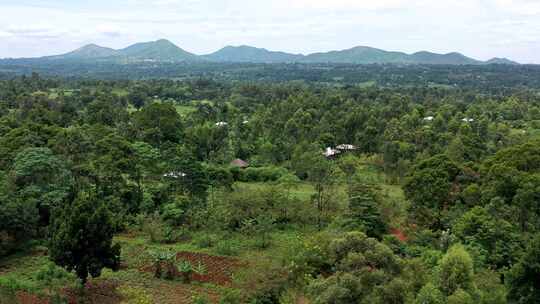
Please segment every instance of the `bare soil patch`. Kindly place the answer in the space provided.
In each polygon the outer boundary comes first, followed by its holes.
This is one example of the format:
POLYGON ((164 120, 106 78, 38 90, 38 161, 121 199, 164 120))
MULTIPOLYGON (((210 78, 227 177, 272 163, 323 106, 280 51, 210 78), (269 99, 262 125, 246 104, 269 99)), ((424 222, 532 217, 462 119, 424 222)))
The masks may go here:
MULTIPOLYGON (((199 274, 193 273, 191 278, 194 281, 213 284, 223 286, 231 286, 232 282, 232 276, 234 271, 245 265, 241 260, 229 257, 215 256, 202 253, 186 252, 177 252, 177 261, 188 261, 195 267, 200 264, 204 265, 205 273, 203 274, 199 274)), ((154 272, 155 268, 152 264, 141 268, 142 271, 149 272, 154 272)), ((175 277, 180 277, 180 275, 176 269, 173 272, 175 277)))

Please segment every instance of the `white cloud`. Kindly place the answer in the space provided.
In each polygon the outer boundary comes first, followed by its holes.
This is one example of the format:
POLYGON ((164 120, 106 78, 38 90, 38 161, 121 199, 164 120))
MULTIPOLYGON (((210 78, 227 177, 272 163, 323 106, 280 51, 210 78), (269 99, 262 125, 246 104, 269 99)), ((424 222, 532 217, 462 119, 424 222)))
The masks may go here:
POLYGON ((376 10, 387 9, 400 8, 404 7, 412 1, 400 0, 379 0, 375 1, 365 0, 335 0, 331 1, 325 0, 292 0, 288 1, 281 1, 290 7, 296 8, 307 9, 311 8, 318 9, 333 9, 376 10))
POLYGON ((499 9, 504 10, 523 15, 535 16, 540 14, 540 1, 536 0, 494 0, 499 9))
POLYGON ((65 30, 48 26, 32 25, 28 26, 24 25, 12 25, 7 27, 5 30, 6 33, 11 34, 11 36, 28 38, 35 39, 48 39, 66 36, 68 34, 65 30))
POLYGON ((280 0, 264 1, 242 0, 131 0, 81 2, 75 1, 67 3, 59 0, 25 0, 30 5, 0 4, 0 57, 13 56, 36 56, 65 52, 87 43, 95 43, 116 48, 123 47, 135 42, 166 38, 171 40, 184 49, 198 53, 211 52, 227 44, 249 44, 270 49, 302 53, 348 48, 357 45, 367 45, 393 50, 412 52, 424 49, 441 52, 459 51, 481 59, 498 56, 506 56, 516 60, 540 62, 540 17, 540 0, 345 0, 280 0))

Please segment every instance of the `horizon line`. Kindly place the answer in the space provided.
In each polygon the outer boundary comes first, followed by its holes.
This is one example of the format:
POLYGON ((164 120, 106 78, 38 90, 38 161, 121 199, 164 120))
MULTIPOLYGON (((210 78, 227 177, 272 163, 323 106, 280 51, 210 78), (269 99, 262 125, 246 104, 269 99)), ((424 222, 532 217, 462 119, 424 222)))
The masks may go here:
POLYGON ((64 53, 31 57, 2 57, 0 60, 19 59, 37 59, 47 57, 62 56, 71 53, 88 46, 92 45, 117 51, 127 48, 136 44, 157 42, 162 41, 166 41, 191 54, 201 57, 213 54, 228 47, 233 47, 237 48, 242 47, 247 47, 254 48, 271 52, 279 52, 299 56, 304 56, 304 57, 315 54, 344 51, 362 47, 374 49, 389 52, 396 52, 405 54, 410 56, 416 54, 424 52, 439 55, 443 55, 458 54, 477 61, 484 62, 495 59, 504 59, 512 61, 519 64, 538 64, 536 63, 522 63, 507 57, 496 56, 486 60, 476 59, 458 51, 453 51, 445 53, 439 53, 427 50, 421 50, 411 53, 405 51, 389 50, 363 45, 358 45, 342 49, 335 49, 324 51, 319 51, 308 53, 298 53, 276 50, 245 44, 234 45, 230 44, 224 46, 210 53, 200 54, 186 50, 167 38, 160 38, 154 40, 142 41, 131 43, 126 46, 119 48, 113 48, 92 42, 84 44, 70 51, 64 53))

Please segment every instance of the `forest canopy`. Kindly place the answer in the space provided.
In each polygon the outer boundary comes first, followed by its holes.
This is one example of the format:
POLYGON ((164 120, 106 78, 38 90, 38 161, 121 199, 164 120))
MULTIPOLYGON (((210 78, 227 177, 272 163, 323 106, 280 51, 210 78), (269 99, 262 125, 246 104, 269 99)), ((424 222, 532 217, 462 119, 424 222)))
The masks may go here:
MULTIPOLYGON (((238 65, 219 76, 204 74, 178 79, 142 79, 134 66, 134 79, 126 80, 120 66, 102 73, 94 66, 91 78, 6 74, 0 82, 0 298, 16 303, 29 296, 66 302, 72 297, 99 304, 95 294, 127 303, 185 303, 208 303, 483 303, 537 303, 539 295, 540 207, 540 86, 537 67, 513 66, 364 66, 329 66, 323 71, 308 65, 238 65), (333 79, 333 73, 344 76, 344 81, 333 79), (304 73, 300 82, 294 73, 304 73)), ((179 65, 161 69, 164 77, 186 68, 179 65)), ((47 67, 55 72, 84 67, 47 67)))

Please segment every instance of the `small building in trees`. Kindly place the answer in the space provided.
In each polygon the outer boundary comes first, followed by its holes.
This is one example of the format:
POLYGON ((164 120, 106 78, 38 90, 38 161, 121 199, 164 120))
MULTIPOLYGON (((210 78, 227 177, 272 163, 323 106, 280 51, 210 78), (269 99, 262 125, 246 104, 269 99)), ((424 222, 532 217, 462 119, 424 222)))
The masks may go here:
POLYGON ((323 153, 323 154, 325 157, 330 159, 335 158, 342 152, 336 149, 330 148, 332 147, 327 147, 323 153))
POLYGON ((230 165, 233 167, 236 167, 244 169, 245 168, 249 167, 249 163, 248 163, 245 161, 240 159, 236 159, 232 161, 231 161, 230 165))
POLYGON ((351 144, 341 144, 336 147, 337 150, 344 152, 350 151, 354 151, 357 150, 357 147, 351 144))
POLYGON ((170 173, 166 173, 162 176, 164 177, 169 178, 175 178, 186 177, 186 174, 183 172, 168 172, 170 173))
POLYGON ((348 152, 352 152, 358 149, 357 147, 351 144, 340 144, 334 148, 330 147, 327 147, 323 153, 323 154, 326 158, 331 159, 336 158, 348 152))

